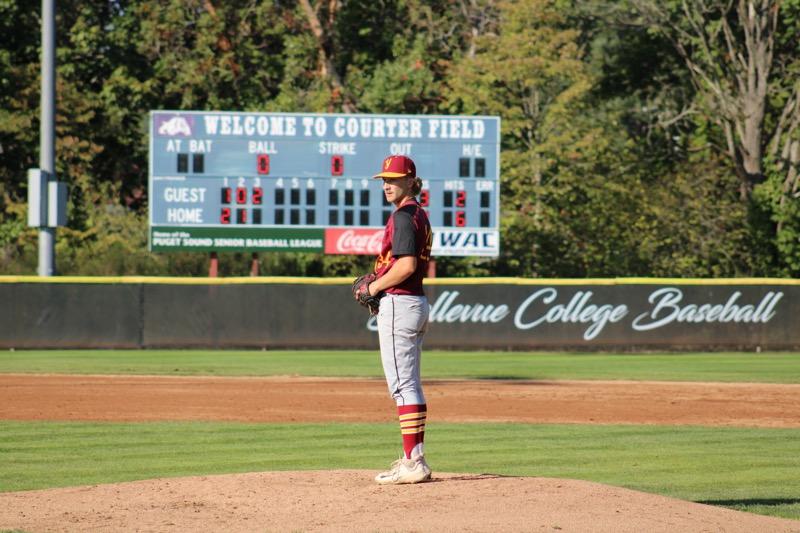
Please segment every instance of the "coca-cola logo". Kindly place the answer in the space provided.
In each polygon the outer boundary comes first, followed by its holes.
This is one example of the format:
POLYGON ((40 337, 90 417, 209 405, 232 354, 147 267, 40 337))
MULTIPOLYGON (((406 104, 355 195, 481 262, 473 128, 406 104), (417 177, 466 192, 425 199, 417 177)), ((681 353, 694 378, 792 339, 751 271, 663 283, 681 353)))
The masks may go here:
POLYGON ((335 229, 329 228, 326 232, 326 253, 335 254, 351 254, 376 255, 380 253, 383 235, 383 230, 365 230, 343 229, 335 229))

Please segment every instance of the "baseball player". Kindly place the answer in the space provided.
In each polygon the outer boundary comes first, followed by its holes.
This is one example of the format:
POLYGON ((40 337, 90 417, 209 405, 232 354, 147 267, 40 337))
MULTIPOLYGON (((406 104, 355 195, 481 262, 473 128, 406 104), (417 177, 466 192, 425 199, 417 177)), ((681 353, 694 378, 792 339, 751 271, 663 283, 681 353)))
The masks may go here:
POLYGON ((375 264, 376 280, 369 283, 366 289, 370 296, 383 295, 379 302, 377 318, 382 363, 390 394, 396 400, 404 452, 388 471, 378 474, 375 479, 378 484, 393 484, 416 483, 430 479, 431 471, 425 460, 423 445, 427 409, 421 383, 420 370, 421 348, 428 321, 429 305, 423 290, 423 281, 430 258, 432 242, 432 231, 427 215, 416 199, 422 189, 422 180, 417 176, 414 162, 409 157, 398 155, 387 157, 383 162, 382 171, 373 178, 383 180, 383 191, 387 201, 394 205, 395 209, 386 225, 380 253, 375 264))

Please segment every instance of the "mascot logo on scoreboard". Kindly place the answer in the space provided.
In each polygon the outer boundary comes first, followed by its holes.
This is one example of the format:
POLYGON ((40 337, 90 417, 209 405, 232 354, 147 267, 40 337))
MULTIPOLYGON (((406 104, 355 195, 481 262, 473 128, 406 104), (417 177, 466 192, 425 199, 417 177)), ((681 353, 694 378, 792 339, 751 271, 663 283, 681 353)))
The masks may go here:
POLYGON ((157 134, 161 135, 172 136, 180 135, 187 136, 192 136, 192 126, 193 118, 175 115, 158 115, 156 119, 157 134))

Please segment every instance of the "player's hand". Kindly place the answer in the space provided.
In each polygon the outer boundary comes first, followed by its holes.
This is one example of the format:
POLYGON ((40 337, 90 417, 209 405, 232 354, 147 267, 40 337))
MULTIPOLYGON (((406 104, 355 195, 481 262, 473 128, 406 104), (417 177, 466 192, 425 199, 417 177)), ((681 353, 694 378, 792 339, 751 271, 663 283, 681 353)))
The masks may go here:
POLYGON ((372 315, 376 315, 378 311, 380 299, 380 295, 373 294, 371 286, 376 281, 376 276, 373 272, 358 278, 353 282, 352 289, 353 296, 359 304, 367 308, 372 315))

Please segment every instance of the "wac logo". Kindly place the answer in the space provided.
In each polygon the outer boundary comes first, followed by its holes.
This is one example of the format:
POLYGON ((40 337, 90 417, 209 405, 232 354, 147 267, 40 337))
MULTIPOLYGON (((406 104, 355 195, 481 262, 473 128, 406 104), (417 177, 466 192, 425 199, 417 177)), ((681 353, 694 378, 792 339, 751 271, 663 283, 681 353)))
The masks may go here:
POLYGON ((174 116, 166 120, 160 117, 161 118, 157 132, 159 135, 174 136, 180 135, 187 136, 191 136, 192 134, 190 123, 186 118, 179 116, 174 116))
POLYGON ((443 248, 456 247, 488 248, 494 246, 494 241, 493 236, 489 233, 483 233, 463 231, 441 231, 436 233, 439 237, 439 243, 443 248))
POLYGON ((499 251, 499 245, 497 231, 482 231, 448 230, 440 228, 434 228, 433 255, 444 253, 452 255, 467 255, 475 253, 480 254, 497 255, 499 251))

